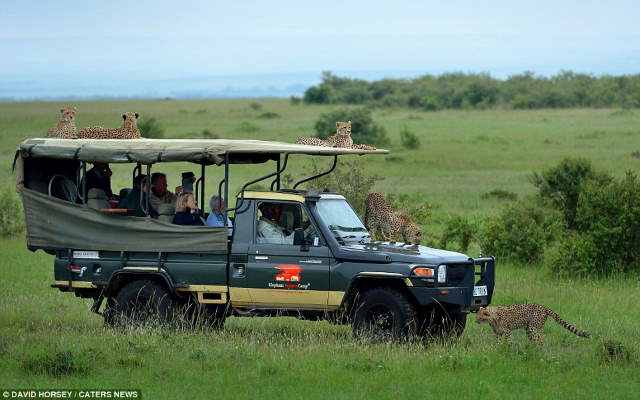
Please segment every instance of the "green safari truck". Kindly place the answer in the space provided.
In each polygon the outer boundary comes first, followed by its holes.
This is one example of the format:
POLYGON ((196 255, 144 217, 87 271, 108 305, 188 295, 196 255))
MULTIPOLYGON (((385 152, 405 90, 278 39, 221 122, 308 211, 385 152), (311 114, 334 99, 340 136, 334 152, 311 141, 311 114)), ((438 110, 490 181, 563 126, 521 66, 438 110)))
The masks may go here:
MULTIPOLYGON (((309 188, 314 179, 333 172, 340 156, 388 154, 387 150, 362 150, 311 146, 254 140, 111 140, 29 139, 19 144, 14 164, 17 174, 17 189, 23 200, 27 227, 27 247, 33 251, 41 249, 54 256, 54 288, 93 300, 92 311, 103 316, 107 324, 128 324, 152 321, 170 322, 179 317, 221 328, 228 316, 288 316, 352 325, 355 336, 400 338, 412 335, 459 335, 463 332, 468 314, 490 304, 495 282, 495 261, 494 257, 471 258, 464 254, 417 245, 375 241, 343 195, 309 188), (114 201, 98 203, 86 191, 91 164, 129 164, 132 182, 143 182, 140 190, 150 194, 150 175, 165 163, 180 163, 199 170, 192 191, 201 210, 212 193, 224 200, 224 214, 233 224, 229 227, 175 225, 154 217, 148 196, 140 195, 139 216, 118 208, 114 201), (328 170, 299 181, 290 188, 281 188, 281 179, 291 157, 327 157, 332 163, 328 170), (240 192, 230 197, 229 185, 234 165, 250 164, 267 173, 243 184, 240 192), (219 179, 207 186, 207 171, 215 168, 219 179), (270 191, 249 190, 257 182, 265 182, 270 191)), ((197 217, 206 218, 206 213, 196 210, 197 217)))

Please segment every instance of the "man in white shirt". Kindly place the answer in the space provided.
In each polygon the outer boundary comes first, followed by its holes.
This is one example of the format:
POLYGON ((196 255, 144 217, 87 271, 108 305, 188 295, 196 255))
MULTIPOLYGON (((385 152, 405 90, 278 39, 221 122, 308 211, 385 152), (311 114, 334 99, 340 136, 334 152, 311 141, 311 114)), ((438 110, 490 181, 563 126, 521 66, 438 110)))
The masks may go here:
POLYGON ((287 244, 293 244, 293 238, 294 236, 292 232, 288 232, 278 223, 281 213, 281 206, 276 203, 261 203, 259 206, 262 215, 258 221, 257 228, 257 239, 258 243, 287 244))

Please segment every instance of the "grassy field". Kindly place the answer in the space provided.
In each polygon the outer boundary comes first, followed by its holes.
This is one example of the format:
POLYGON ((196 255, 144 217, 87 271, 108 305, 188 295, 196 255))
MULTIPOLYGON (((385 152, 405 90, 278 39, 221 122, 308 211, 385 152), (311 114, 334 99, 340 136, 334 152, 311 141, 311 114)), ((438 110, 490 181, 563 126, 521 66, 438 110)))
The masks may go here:
MULTIPOLYGON (((104 328, 100 317, 89 312, 90 303, 48 287, 52 280, 52 256, 27 251, 22 236, 0 240, 0 388, 140 388, 144 398, 397 398, 637 398, 640 386, 640 280, 616 278, 599 281, 557 279, 538 266, 499 263, 494 305, 536 301, 553 309, 569 322, 593 334, 593 340, 581 340, 550 320, 545 328, 546 344, 542 349, 529 345, 523 332, 517 332, 509 343, 497 343, 489 327, 473 324, 473 316, 460 340, 444 343, 374 344, 355 342, 348 327, 283 318, 230 318, 223 332, 180 331, 157 329, 123 331, 104 328), (605 348, 619 349, 613 357, 605 348)), ((640 160, 631 154, 640 150, 640 110, 451 111, 426 113, 400 109, 374 111, 375 120, 385 126, 392 141, 392 156, 357 158, 369 171, 386 177, 374 188, 384 193, 417 193, 436 208, 426 231, 437 231, 441 219, 450 214, 491 216, 505 204, 497 199, 482 199, 482 194, 498 188, 523 196, 534 190, 526 177, 569 156, 588 156, 596 166, 620 175, 626 170, 639 170, 640 160), (403 125, 418 134, 423 144, 418 150, 402 150, 398 133, 403 125)), ((96 124, 115 127, 123 110, 156 117, 166 129, 168 137, 199 137, 205 128, 223 138, 256 138, 287 141, 313 134, 313 122, 328 106, 292 106, 285 100, 260 99, 256 100, 184 101, 170 100, 78 102, 78 127, 96 124), (276 112, 281 118, 259 119, 263 112, 276 112), (253 110, 250 103, 261 103, 262 110, 253 110)), ((0 103, 0 184, 3 189, 14 185, 10 167, 15 147, 24 138, 43 136, 55 122, 61 103, 0 103)), ((237 189, 243 180, 265 173, 255 167, 234 167, 233 188, 237 189)), ((161 168, 169 174, 170 185, 178 183, 178 172, 194 168, 185 164, 165 165, 161 168)), ((130 175, 128 169, 115 167, 114 188, 126 185, 130 175)), ((309 165, 300 159, 291 166, 297 177, 305 174, 309 165)), ((219 178, 221 173, 212 168, 207 177, 219 178)), ((212 191, 217 182, 208 182, 207 191, 212 191)))

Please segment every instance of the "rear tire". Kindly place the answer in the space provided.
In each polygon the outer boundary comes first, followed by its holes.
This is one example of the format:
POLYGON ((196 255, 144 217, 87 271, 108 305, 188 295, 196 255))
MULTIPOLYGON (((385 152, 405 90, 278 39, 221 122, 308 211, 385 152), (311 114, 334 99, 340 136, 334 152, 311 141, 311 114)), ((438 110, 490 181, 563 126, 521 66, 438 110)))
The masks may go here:
POLYGON ((119 290, 115 298, 113 298, 112 305, 108 305, 105 315, 105 320, 108 324, 126 326, 137 326, 155 322, 163 324, 172 321, 175 304, 168 291, 161 285, 155 282, 148 280, 137 280, 127 284, 119 290))
POLYGON ((368 338, 376 340, 391 340, 406 339, 416 334, 417 325, 417 316, 414 304, 402 293, 397 290, 389 288, 377 288, 364 293, 362 300, 357 304, 352 326, 354 335, 359 338, 368 338))

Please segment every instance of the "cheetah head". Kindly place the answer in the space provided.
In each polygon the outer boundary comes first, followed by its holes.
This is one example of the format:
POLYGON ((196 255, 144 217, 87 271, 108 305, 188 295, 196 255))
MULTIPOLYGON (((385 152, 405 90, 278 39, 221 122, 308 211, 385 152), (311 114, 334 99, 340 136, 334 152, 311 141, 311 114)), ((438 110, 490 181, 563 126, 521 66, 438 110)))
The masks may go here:
POLYGON ((126 112, 122 114, 122 117, 125 123, 129 122, 135 125, 138 118, 139 118, 139 114, 136 112, 126 112))
POLYGON ((419 228, 415 226, 409 237, 410 240, 412 244, 418 245, 423 241, 424 237, 423 231, 419 228))
POLYGON ((69 107, 67 108, 63 108, 60 110, 61 116, 61 121, 64 122, 73 122, 75 119, 75 115, 77 111, 76 107, 69 107))
POLYGON ((337 123, 336 121, 336 131, 337 135, 351 136, 351 129, 352 125, 351 121, 343 122, 338 121, 337 123))
POLYGON ((480 324, 483 323, 490 323, 493 319, 493 313, 490 309, 485 307, 481 307, 477 313, 476 316, 476 323, 480 324))

